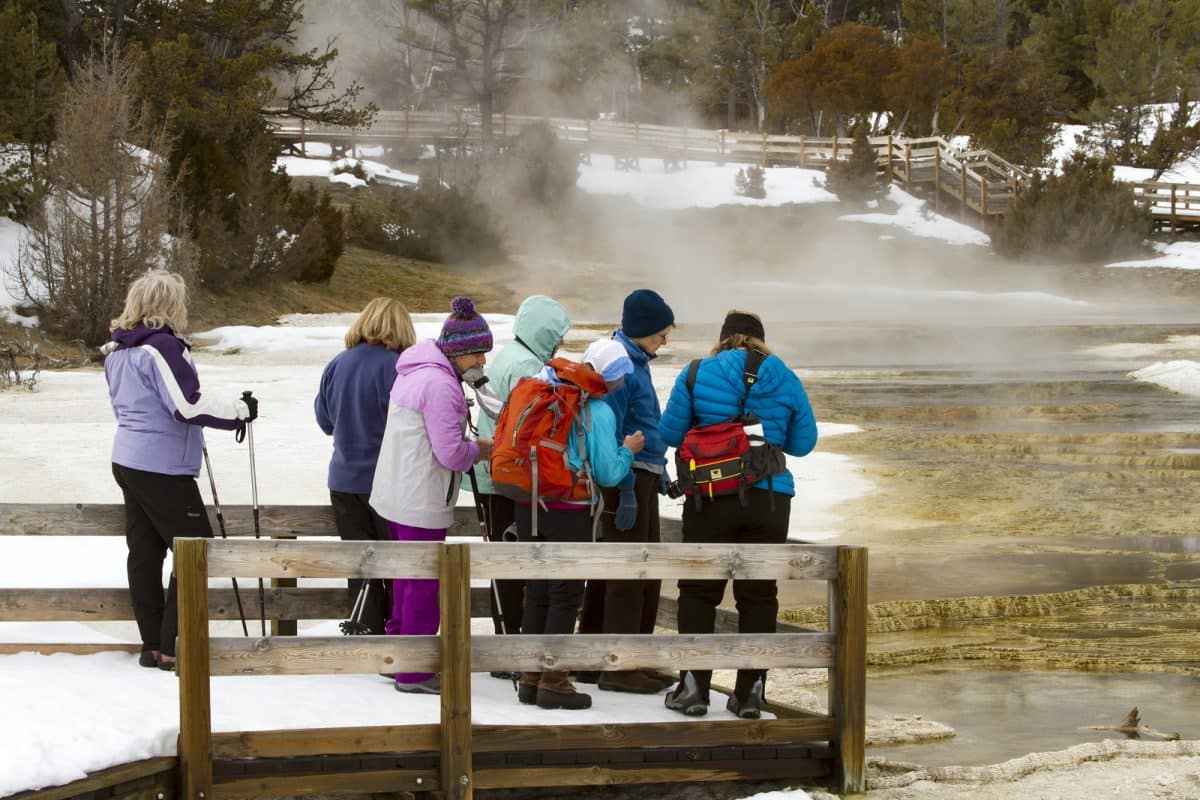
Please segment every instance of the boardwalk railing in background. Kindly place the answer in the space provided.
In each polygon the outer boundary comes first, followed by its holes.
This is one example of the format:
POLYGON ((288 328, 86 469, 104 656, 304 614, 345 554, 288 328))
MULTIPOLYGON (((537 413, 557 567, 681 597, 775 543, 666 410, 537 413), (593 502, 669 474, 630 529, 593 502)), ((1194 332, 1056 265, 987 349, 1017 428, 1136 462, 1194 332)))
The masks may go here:
MULTIPOLYGON (((822 169, 851 155, 853 139, 848 137, 808 137, 596 120, 501 114, 493 116, 493 138, 502 144, 531 124, 548 124, 561 141, 577 149, 585 160, 593 154, 613 154, 619 167, 637 170, 639 158, 661 158, 669 170, 685 168, 690 161, 727 162, 822 169)), ((988 151, 960 151, 940 137, 910 139, 890 136, 870 137, 879 165, 906 186, 916 186, 931 191, 936 202, 956 201, 964 220, 970 210, 980 221, 1003 214, 1029 174, 988 151)), ((328 145, 331 158, 358 157, 360 147, 377 144, 388 148, 430 146, 442 150, 468 149, 479 146, 482 131, 479 116, 460 112, 381 111, 369 129, 314 125, 297 118, 269 117, 273 134, 297 155, 309 155, 309 145, 319 142, 328 145)))
POLYGON ((862 791, 865 741, 865 670, 866 552, 864 548, 790 544, 771 545, 554 543, 482 544, 316 542, 190 539, 176 541, 176 574, 179 582, 180 774, 183 797, 193 800, 347 792, 436 791, 449 798, 471 798, 475 789, 805 777, 827 777, 843 791, 862 791), (470 579, 546 579, 805 579, 829 582, 829 632, 687 635, 471 635, 469 592, 470 579), (550 725, 475 725, 472 721, 471 673, 503 671, 741 668, 828 668, 830 712, 777 719, 550 725), (209 636, 209 577, 332 578, 439 578, 441 630, 438 636, 241 638, 209 636), (426 670, 441 673, 440 721, 436 724, 212 734, 209 682, 212 676, 383 673, 426 670), (300 774, 243 776, 229 770, 239 762, 264 757, 298 760, 308 769, 300 774), (649 747, 658 757, 629 759, 649 747))

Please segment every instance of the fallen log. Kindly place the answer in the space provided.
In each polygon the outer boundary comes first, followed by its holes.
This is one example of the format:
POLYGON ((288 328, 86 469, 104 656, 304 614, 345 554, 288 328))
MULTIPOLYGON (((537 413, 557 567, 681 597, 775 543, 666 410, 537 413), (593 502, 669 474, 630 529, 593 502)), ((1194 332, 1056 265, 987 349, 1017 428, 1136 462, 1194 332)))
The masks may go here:
POLYGON ((1134 707, 1121 722, 1115 725, 1097 726, 1088 726, 1085 730, 1100 731, 1111 731, 1123 733, 1133 739, 1138 739, 1143 735, 1167 741, 1175 741, 1181 738, 1179 732, 1161 732, 1141 724, 1138 706, 1134 707))

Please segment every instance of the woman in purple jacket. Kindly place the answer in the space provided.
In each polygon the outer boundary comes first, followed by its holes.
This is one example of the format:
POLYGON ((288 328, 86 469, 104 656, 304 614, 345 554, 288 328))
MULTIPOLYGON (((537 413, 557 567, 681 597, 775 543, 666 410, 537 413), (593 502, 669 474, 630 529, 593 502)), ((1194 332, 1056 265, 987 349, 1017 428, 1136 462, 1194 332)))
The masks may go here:
MULTIPOLYGON (((470 440, 467 436, 469 409, 461 382, 481 376, 487 353, 493 348, 493 336, 485 320, 475 311, 470 298, 456 297, 438 340, 425 340, 403 351, 396 364, 397 378, 391 392, 391 401, 369 503, 387 521, 390 537, 399 541, 444 541, 452 520, 462 474, 476 462, 490 458, 491 439, 470 440)), ((432 635, 440 628, 437 579, 398 579, 393 582, 393 611, 385 627, 389 635, 432 635)), ((395 689, 406 692, 440 693, 440 677, 432 673, 395 673, 395 689)))
MULTIPOLYGON (((389 394, 396 379, 396 357, 415 342, 415 333, 407 309, 396 299, 379 297, 370 301, 345 335, 345 348, 326 365, 314 403, 316 421, 323 432, 333 437, 334 451, 329 465, 327 487, 340 539, 389 541, 386 522, 368 504, 377 461, 387 419, 389 394)), ((390 607, 390 588, 384 580, 371 580, 366 588, 359 621, 368 635, 382 635, 390 607)), ((355 578, 349 581, 349 605, 354 609, 364 582, 355 578)))
POLYGON ((211 527, 196 482, 201 464, 204 426, 236 431, 257 417, 257 399, 223 401, 201 394, 198 376, 189 351, 191 345, 175 334, 187 327, 187 294, 182 276, 155 270, 131 283, 121 315, 111 323, 112 342, 104 367, 117 427, 111 459, 114 477, 124 495, 126 518, 127 574, 133 608, 142 641, 140 666, 174 669, 177 625, 175 577, 172 573, 164 599, 161 567, 175 537, 212 537, 211 527))

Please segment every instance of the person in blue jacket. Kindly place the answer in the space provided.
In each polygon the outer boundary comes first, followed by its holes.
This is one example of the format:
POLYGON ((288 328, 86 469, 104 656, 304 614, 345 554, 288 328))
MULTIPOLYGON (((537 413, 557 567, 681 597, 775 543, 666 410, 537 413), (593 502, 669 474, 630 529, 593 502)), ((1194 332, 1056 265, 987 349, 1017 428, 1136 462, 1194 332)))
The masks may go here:
MULTIPOLYGON (((603 399, 593 397, 580 409, 573 424, 582 428, 592 479, 597 487, 615 487, 628 473, 644 442, 642 432, 635 431, 619 439, 614 414, 603 399)), ((584 581, 572 579, 556 580, 527 580, 521 630, 523 634, 573 634, 584 591, 584 581)), ((591 706, 591 695, 577 691, 566 671, 522 672, 518 682, 518 700, 524 704, 536 704, 543 708, 585 709, 591 706)), ((593 535, 592 501, 547 501, 537 509, 539 537, 550 541, 577 542, 592 541, 593 535)), ((610 391, 617 390, 633 371, 633 365, 621 346, 611 340, 602 340, 586 349, 583 361, 603 377, 610 391)), ((517 501, 516 518, 519 538, 531 541, 533 503, 517 501)), ((572 470, 581 470, 582 462, 576 434, 568 436, 568 462, 572 470)), ((548 365, 536 377, 557 384, 561 380, 548 365)))
MULTIPOLYGON (((327 484, 338 533, 342 540, 390 541, 386 523, 368 504, 388 413, 389 395, 396 377, 397 356, 417 340, 409 313, 399 300, 377 296, 368 303, 344 336, 345 348, 324 367, 314 405, 317 424, 325 434, 333 436, 334 450, 329 464, 327 484)), ((369 581, 360 618, 361 632, 373 635, 383 635, 385 622, 391 610, 390 582, 380 579, 369 581)), ((353 610, 364 581, 351 578, 348 588, 349 607, 353 610)))
MULTIPOLYGON (((794 372, 767 348, 762 320, 755 314, 739 311, 728 312, 711 355, 700 362, 692 392, 688 389, 687 370, 682 371, 674 386, 658 429, 665 443, 678 448, 691 426, 723 422, 737 416, 744 395, 746 411, 760 418, 765 439, 792 456, 804 456, 813 450, 817 440, 816 422, 803 385, 794 372), (750 392, 746 393, 743 377, 748 352, 753 349, 766 354, 750 392)), ((689 500, 683 507, 683 541, 690 543, 782 543, 787 540, 791 498, 795 493, 794 480, 789 471, 755 483, 746 493, 746 504, 735 494, 706 498, 700 507, 689 500)), ((679 580, 678 629, 680 633, 713 633, 716 608, 725 594, 726 580, 679 580)), ((775 633, 778 604, 775 580, 734 580, 733 587, 741 633, 775 633)), ((693 717, 707 713, 711 671, 682 671, 678 687, 664 698, 667 707, 693 717)), ((742 719, 760 717, 767 670, 740 669, 727 708, 742 719)))
MULTIPOLYGON (((659 294, 649 289, 637 289, 624 299, 620 329, 614 332, 611 340, 623 346, 634 368, 622 385, 604 398, 615 414, 618 437, 640 430, 645 436, 645 446, 634 461, 632 470, 619 486, 603 492, 606 512, 603 521, 603 539, 609 542, 657 542, 661 540, 658 497, 670 480, 666 467, 666 445, 659 433, 661 407, 651 376, 650 365, 676 325, 673 311, 659 294)), ((653 633, 656 620, 661 580, 610 580, 588 582, 580 628, 581 633, 653 633)), ((579 681, 596 682, 601 690, 656 694, 674 683, 674 679, 649 670, 626 670, 576 674, 579 681)))

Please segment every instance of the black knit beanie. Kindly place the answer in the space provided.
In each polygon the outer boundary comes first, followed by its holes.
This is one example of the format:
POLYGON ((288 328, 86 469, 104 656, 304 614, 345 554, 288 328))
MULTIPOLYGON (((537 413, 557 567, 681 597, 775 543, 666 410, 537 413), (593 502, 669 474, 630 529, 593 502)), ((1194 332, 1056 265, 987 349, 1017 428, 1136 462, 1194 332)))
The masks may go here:
POLYGON ((658 332, 674 324, 674 315, 672 310, 658 293, 649 289, 638 289, 629 294, 624 300, 621 327, 625 334, 632 339, 644 337, 658 332))
POLYGON ((724 341, 734 335, 741 334, 759 339, 765 343, 765 331, 760 318, 756 315, 744 312, 730 311, 726 316, 719 334, 718 341, 724 341))

